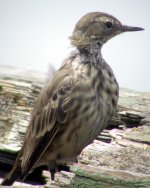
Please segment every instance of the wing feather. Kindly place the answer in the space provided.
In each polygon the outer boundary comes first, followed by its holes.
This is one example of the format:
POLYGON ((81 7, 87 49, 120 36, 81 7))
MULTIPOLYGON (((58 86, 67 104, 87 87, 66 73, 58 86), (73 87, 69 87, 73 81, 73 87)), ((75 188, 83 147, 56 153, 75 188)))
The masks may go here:
POLYGON ((77 79, 76 81, 73 76, 69 76, 68 78, 67 76, 63 78, 65 79, 60 78, 60 80, 59 84, 56 83, 54 78, 53 83, 53 85, 47 85, 47 88, 45 88, 39 97, 38 102, 37 100, 37 105, 33 111, 32 117, 26 133, 25 140, 22 148, 22 152, 23 154, 21 159, 22 159, 21 165, 22 169, 24 175, 28 174, 42 156, 45 151, 47 148, 55 138, 55 136, 64 122, 67 121, 67 117, 66 112, 67 112, 67 108, 71 102, 70 94, 72 89, 75 85, 77 83, 77 79), (56 92, 57 94, 57 99, 53 100, 53 96, 56 92), (66 90, 65 92, 66 88, 67 86, 67 92, 66 90), (61 93, 60 91, 61 88, 61 93), (65 105, 64 103, 65 100, 65 105))

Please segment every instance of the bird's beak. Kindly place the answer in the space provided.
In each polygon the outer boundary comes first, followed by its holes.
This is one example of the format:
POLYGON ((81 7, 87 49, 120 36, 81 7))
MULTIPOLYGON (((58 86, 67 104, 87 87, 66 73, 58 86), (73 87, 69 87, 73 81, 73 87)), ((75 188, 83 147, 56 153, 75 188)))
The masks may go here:
POLYGON ((124 25, 122 27, 122 32, 128 32, 132 31, 130 32, 135 31, 140 31, 145 30, 143 28, 130 26, 124 25))

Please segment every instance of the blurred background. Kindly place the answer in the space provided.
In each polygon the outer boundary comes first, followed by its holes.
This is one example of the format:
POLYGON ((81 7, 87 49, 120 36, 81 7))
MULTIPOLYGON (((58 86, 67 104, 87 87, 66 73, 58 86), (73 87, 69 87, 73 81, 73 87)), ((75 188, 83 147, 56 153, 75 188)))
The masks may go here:
POLYGON ((125 33, 116 37, 111 40, 104 46, 102 51, 104 59, 108 62, 113 69, 119 83, 121 87, 124 87, 137 90, 150 92, 150 23, 150 0, 127 0, 123 1, 117 0, 78 0, 74 1, 66 0, 18 0, 0 0, 0 65, 8 65, 47 72, 50 67, 59 68, 62 62, 68 55, 72 49, 70 44, 69 37, 71 34, 77 21, 85 14, 92 11, 99 11, 111 14, 118 18, 121 22, 127 25, 143 27, 146 31, 139 32, 125 33))

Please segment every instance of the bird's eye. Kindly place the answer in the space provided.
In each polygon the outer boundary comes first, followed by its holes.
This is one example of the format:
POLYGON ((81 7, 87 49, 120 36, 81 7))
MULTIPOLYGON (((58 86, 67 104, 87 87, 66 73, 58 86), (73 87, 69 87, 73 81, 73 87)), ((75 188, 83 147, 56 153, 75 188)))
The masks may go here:
POLYGON ((105 23, 106 28, 110 30, 110 28, 111 30, 113 25, 112 22, 108 21, 106 22, 105 23))

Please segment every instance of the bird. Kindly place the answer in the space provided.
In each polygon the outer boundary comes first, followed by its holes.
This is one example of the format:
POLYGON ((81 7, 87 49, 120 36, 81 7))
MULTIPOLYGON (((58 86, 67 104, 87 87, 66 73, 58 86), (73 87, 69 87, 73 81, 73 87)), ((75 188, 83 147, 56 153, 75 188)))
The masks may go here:
POLYGON ((57 169, 57 165, 64 161, 68 162, 78 157, 82 151, 87 145, 91 144, 96 137, 105 129, 110 121, 117 106, 119 94, 119 86, 112 69, 103 58, 101 51, 104 44, 110 39, 119 34, 126 32, 139 31, 144 30, 143 28, 124 25, 116 18, 109 14, 101 12, 91 12, 86 14, 77 22, 70 38, 71 46, 73 47, 72 51, 62 64, 62 65, 55 73, 50 81, 43 88, 37 100, 33 109, 22 147, 17 157, 12 169, 4 179, 0 185, 12 185, 19 177, 23 182, 30 172, 37 167, 43 165, 48 165, 51 175, 51 179, 54 180, 57 169))

